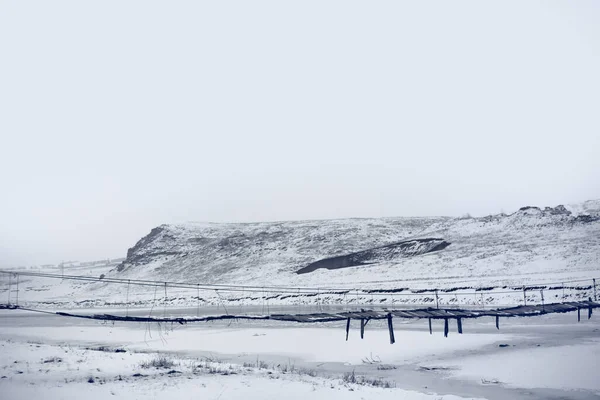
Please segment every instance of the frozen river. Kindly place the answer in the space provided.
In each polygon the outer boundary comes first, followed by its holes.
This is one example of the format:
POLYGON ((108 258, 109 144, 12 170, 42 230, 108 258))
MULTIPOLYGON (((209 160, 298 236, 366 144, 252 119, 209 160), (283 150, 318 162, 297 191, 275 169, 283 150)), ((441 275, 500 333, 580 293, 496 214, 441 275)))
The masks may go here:
MULTIPOLYGON (((345 323, 305 324, 264 321, 216 322, 181 325, 120 322, 103 322, 22 311, 2 310, 0 314, 0 340, 86 347, 104 345, 124 348, 133 352, 162 352, 184 357, 208 357, 224 362, 239 364, 260 360, 270 364, 290 364, 315 371, 321 376, 338 376, 351 370, 360 375, 382 378, 395 382, 397 387, 414 391, 493 399, 579 399, 600 398, 600 322, 597 317, 577 323, 576 313, 529 318, 502 319, 499 331, 495 329, 493 319, 469 320, 463 322, 464 335, 458 335, 452 322, 449 338, 443 338, 441 321, 434 321, 434 335, 429 335, 427 321, 395 319, 396 343, 391 346, 383 321, 370 321, 364 339, 360 340, 358 323, 353 321, 349 341, 345 340, 345 323), (391 366, 381 370, 381 365, 391 366)), ((157 309, 151 314, 172 316, 197 315, 196 308, 175 309, 157 309)), ((296 307, 271 307, 270 312, 314 312, 296 307)), ((120 311, 132 315, 148 315, 149 309, 120 311)), ((219 314, 224 311, 216 309, 201 309, 201 314, 219 314)), ((116 312, 112 310, 77 310, 82 313, 116 312)), ((252 311, 246 307, 244 311, 262 313, 261 306, 252 311)))

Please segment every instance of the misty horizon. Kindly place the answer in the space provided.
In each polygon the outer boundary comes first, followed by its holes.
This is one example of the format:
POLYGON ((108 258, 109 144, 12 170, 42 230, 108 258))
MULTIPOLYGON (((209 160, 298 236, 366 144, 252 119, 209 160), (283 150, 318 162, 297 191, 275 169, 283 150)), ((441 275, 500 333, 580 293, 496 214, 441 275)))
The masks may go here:
MULTIPOLYGON (((536 207, 543 209, 546 207, 556 207, 562 205, 567 206, 582 204, 589 201, 600 201, 600 199, 589 199, 581 202, 552 205, 552 206, 529 205, 520 207, 512 210, 501 210, 497 213, 491 213, 479 215, 474 215, 470 213, 465 213, 461 215, 436 215, 392 216, 370 217, 371 216, 357 217, 325 218, 315 219, 280 220, 250 221, 184 221, 172 224, 242 224, 298 222, 309 221, 319 221, 357 219, 414 218, 425 217, 441 217, 458 218, 471 217, 475 218, 501 214, 511 214, 525 207, 536 207)), ((127 245, 123 253, 119 255, 114 255, 111 257, 102 257, 95 259, 74 259, 64 258, 59 261, 31 263, 28 264, 0 265, 3 268, 28 267, 32 267, 44 265, 56 265, 83 262, 91 262, 107 260, 126 259, 127 251, 134 246, 137 242, 150 233, 150 230, 163 225, 171 225, 168 223, 162 223, 151 228, 145 233, 144 233, 133 242, 127 245)))
POLYGON ((221 3, 181 2, 179 7, 157 2, 129 1, 115 7, 108 3, 38 2, 34 8, 18 2, 0 5, 0 37, 2 89, 0 93, 0 185, 0 265, 55 263, 65 259, 92 260, 121 255, 139 239, 159 224, 192 221, 236 222, 329 219, 360 217, 489 215, 530 205, 546 207, 600 198, 600 122, 596 116, 600 105, 600 5, 596 2, 532 2, 380 3, 376 6, 350 1, 283 3, 269 1, 253 3, 237 2, 233 8, 221 3))

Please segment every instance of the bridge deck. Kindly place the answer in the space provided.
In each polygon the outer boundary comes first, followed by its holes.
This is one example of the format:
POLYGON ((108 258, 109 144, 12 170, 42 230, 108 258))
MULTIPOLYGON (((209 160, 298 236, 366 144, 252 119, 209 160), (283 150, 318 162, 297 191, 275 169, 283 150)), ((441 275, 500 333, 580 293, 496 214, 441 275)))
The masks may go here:
POLYGON ((165 317, 151 316, 145 317, 112 315, 114 314, 79 314, 71 312, 47 311, 26 308, 14 305, 0 304, 0 309, 17 309, 54 314, 62 316, 98 320, 142 322, 174 322, 182 324, 207 321, 236 319, 241 320, 261 320, 288 321, 304 323, 330 322, 348 320, 381 320, 393 317, 408 319, 453 319, 491 317, 527 317, 558 313, 563 313, 584 310, 588 310, 588 319, 592 314, 592 309, 600 307, 600 302, 586 301, 531 305, 492 309, 451 309, 445 308, 393 309, 350 311, 331 313, 285 314, 253 315, 243 315, 228 314, 197 317, 165 317))

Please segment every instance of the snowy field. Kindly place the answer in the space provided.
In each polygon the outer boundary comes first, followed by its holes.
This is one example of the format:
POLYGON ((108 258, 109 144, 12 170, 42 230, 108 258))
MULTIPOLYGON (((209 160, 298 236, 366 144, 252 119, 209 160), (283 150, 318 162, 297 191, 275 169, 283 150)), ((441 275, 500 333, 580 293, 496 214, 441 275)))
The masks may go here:
POLYGON ((531 318, 502 319, 499 332, 490 320, 464 321, 464 335, 459 335, 452 323, 449 338, 443 338, 441 322, 434 322, 434 335, 429 335, 426 321, 397 321, 396 326, 396 343, 390 346, 387 329, 376 321, 369 322, 363 341, 359 338, 358 326, 353 325, 347 342, 343 323, 309 325, 259 322, 209 323, 180 326, 133 323, 104 323, 22 311, 3 310, 0 314, 0 391, 2 399, 32 398, 41 395, 44 399, 115 398, 299 399, 308 396, 317 399, 441 399, 475 398, 496 399, 600 399, 600 336, 600 321, 594 316, 577 323, 575 313, 531 318))
POLYGON ((349 340, 345 341, 345 323, 307 324, 268 321, 212 322, 185 325, 101 322, 44 314, 44 310, 147 316, 198 316, 202 315, 296 313, 435 306, 484 308, 507 305, 547 303, 583 300, 596 297, 594 277, 600 284, 600 202, 596 200, 583 209, 526 207, 514 213, 477 218, 401 218, 244 224, 193 224, 158 227, 131 248, 126 259, 35 268, 34 273, 89 276, 93 281, 0 273, 0 296, 5 302, 42 311, 0 310, 0 400, 41 397, 45 399, 166 398, 245 399, 465 399, 600 399, 600 321, 597 316, 577 322, 576 313, 528 318, 501 318, 499 331, 491 319, 464 320, 462 336, 452 320, 448 339, 443 337, 441 321, 434 321, 434 335, 429 334, 427 321, 394 319, 396 344, 391 345, 384 321, 369 321, 364 339, 360 340, 358 323, 353 320, 349 340), (315 261, 408 239, 440 237, 452 244, 440 251, 337 270, 319 269, 305 275, 295 271, 315 261), (207 287, 162 285, 166 280, 207 287), (159 281, 157 285, 131 284, 136 279, 159 281))

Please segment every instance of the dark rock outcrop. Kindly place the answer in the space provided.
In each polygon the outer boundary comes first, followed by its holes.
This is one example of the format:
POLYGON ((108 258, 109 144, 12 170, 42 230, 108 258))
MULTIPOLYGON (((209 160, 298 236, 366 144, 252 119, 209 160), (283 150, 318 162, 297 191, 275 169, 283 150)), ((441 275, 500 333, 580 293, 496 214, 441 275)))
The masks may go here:
POLYGON ((324 268, 330 270, 364 265, 388 261, 392 261, 397 259, 415 256, 441 250, 451 244, 442 239, 434 238, 424 238, 404 241, 345 255, 325 259, 314 262, 297 271, 298 274, 302 274, 312 272, 317 269, 324 268))

